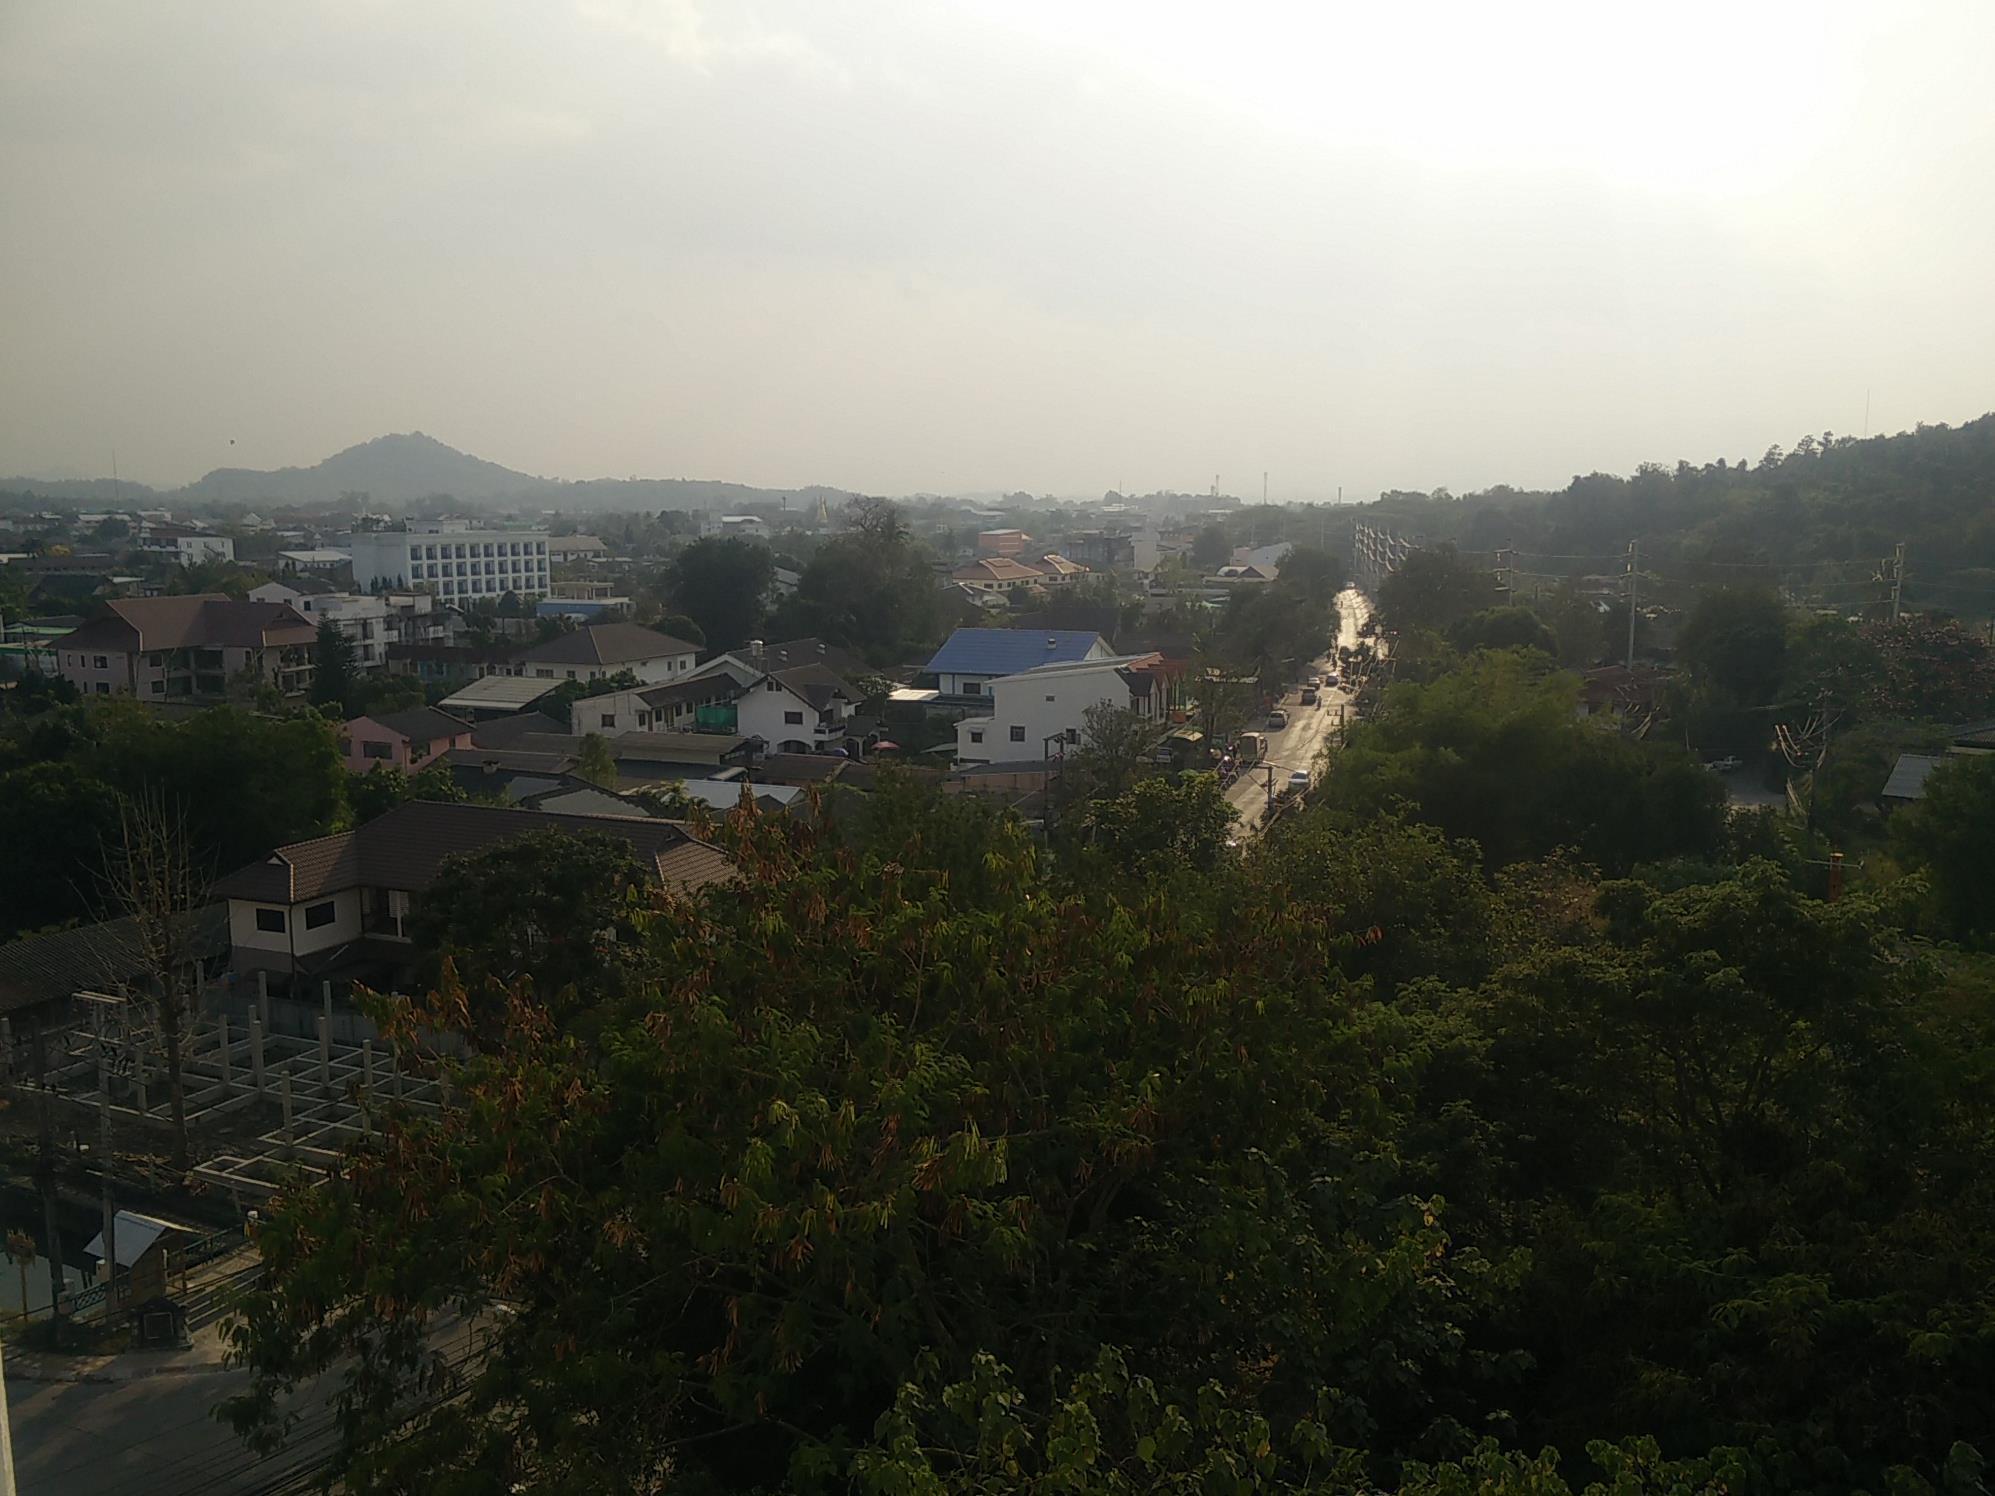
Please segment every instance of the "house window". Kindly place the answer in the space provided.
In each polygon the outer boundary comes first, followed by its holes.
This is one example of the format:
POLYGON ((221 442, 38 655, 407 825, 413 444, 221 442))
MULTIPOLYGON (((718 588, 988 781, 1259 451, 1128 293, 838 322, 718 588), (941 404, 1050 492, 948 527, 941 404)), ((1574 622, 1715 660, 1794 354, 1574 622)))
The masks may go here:
POLYGON ((257 931, 268 933, 284 933, 287 927, 285 910, 272 908, 258 908, 255 917, 257 931))
POLYGON ((980 682, 972 680, 962 682, 962 692, 966 695, 976 695, 981 693, 981 686, 980 682))
POLYGON ((1052 694, 1045 695, 1045 701, 1048 703, 1052 703, 1056 702, 1056 696, 1052 694))
POLYGON ((1078 729, 1069 727, 1065 732, 1065 741, 1069 744, 1078 744, 1080 735, 1078 729))
POLYGON ((1026 738, 1026 728, 1022 725, 1012 725, 1009 730, 1009 734, 1011 742, 1024 742, 1026 738))
POLYGON ((541 678, 552 679, 554 676, 554 671, 550 668, 537 668, 535 672, 536 678, 541 678))
POLYGON ((785 725, 801 725, 803 721, 803 713, 799 711, 785 711, 784 716, 785 725))
POLYGON ((164 694, 164 682, 160 680, 155 680, 150 683, 150 690, 152 694, 164 694))
POLYGON ((969 734, 969 738, 972 743, 982 743, 984 739, 984 734, 982 730, 976 730, 972 729, 969 734))
POLYGON ((97 694, 109 694, 110 689, 108 683, 100 681, 96 683, 95 690, 97 694))
POLYGON ((362 745, 363 758, 385 760, 393 757, 393 744, 377 740, 363 740, 362 745))
POLYGON ((336 906, 334 901, 329 900, 318 904, 307 906, 304 912, 304 923, 307 930, 321 928, 334 922, 336 915, 336 906))
POLYGON ((599 725, 604 728, 614 728, 616 721, 615 715, 610 713, 604 713, 599 715, 599 725))
POLYGON ((94 667, 98 669, 104 669, 108 668, 108 658, 103 655, 98 655, 94 657, 94 667))
POLYGON ((573 669, 566 671, 566 678, 571 681, 576 679, 576 673, 573 669))

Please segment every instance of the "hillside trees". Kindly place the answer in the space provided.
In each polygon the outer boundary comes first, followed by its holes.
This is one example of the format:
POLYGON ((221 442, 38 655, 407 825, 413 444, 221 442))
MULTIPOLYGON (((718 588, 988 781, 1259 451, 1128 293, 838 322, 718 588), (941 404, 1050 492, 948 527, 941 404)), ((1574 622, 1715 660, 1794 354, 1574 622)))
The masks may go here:
POLYGON ((764 602, 774 575, 773 554, 765 543, 739 537, 707 537, 693 541, 678 552, 669 565, 666 590, 672 610, 692 618, 707 645, 716 650, 732 650, 758 634, 764 617, 764 602))

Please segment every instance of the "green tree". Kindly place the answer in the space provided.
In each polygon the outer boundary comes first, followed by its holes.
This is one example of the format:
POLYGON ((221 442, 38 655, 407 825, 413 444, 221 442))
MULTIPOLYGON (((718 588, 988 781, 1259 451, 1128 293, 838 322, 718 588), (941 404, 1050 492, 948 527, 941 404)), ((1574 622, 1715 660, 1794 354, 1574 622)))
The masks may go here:
POLYGON ((1772 703, 1786 671, 1787 611, 1772 589, 1723 587, 1705 590, 1679 632, 1677 654, 1693 675, 1709 683, 1722 697, 1743 708, 1772 703))
POLYGON ((1386 626, 1399 631, 1425 629, 1445 633, 1462 619, 1497 606, 1501 599, 1490 567, 1462 557, 1450 543, 1414 550, 1377 588, 1377 613, 1386 626))
POLYGON ((521 987, 535 999, 536 1014, 565 1025, 628 994, 634 975, 646 965, 641 916, 650 899, 647 875, 626 841, 602 835, 573 836, 549 832, 517 837, 481 853, 447 859, 442 875, 419 905, 411 934, 434 980, 448 961, 456 981, 445 985, 445 997, 454 1000, 452 1026, 487 1043, 499 1043, 506 1025, 505 998, 521 987))
MULTIPOLYGON (((1116 1343, 1167 1404, 1202 1399, 1286 1424, 1320 1406, 1320 1368, 1341 1367, 1330 1436, 1372 1425, 1426 1427, 1427 1374, 1459 1357, 1449 1323, 1486 1294, 1483 1265, 1452 1252, 1430 1205, 1397 1199, 1375 1169, 1377 1122, 1350 1107, 1398 1052, 1389 1034, 1358 1044, 1317 932, 1285 918, 1220 930, 1195 908, 1051 895, 1016 824, 986 822, 974 887, 959 887, 909 843, 857 852, 788 816, 745 826, 738 884, 669 906, 649 926, 656 965, 629 1004, 598 1004, 599 1031, 585 1047, 531 1004, 507 1004, 505 1029, 450 1074, 457 1105, 437 1117, 401 1117, 324 1185, 275 1204, 257 1234, 271 1277, 246 1303, 234 1343, 255 1378, 231 1409, 241 1427, 266 1429, 283 1389, 340 1364, 339 1475, 355 1490, 426 1485, 469 1469, 508 1489, 633 1489, 666 1467, 687 1489, 841 1489, 855 1443, 876 1427, 925 1356, 944 1383, 969 1378, 984 1351, 1030 1388, 1054 1387, 1116 1343), (428 1367, 435 1313, 505 1302, 460 1390, 389 1437, 428 1367)), ((538 928, 594 931, 624 917, 616 899, 567 908, 538 928)), ((475 938, 517 925, 480 900, 459 927, 475 938)), ((535 899, 572 882, 536 869, 523 881, 535 899)), ((387 1020, 449 1024, 430 1004, 387 1020)), ((439 909, 460 904, 448 874, 429 898, 439 909)), ((542 972, 537 951, 500 969, 542 972)))
POLYGON ((1228 563, 1232 554, 1231 542, 1223 526, 1213 523, 1203 527, 1195 537, 1190 553, 1193 564, 1205 573, 1210 574, 1228 563))
POLYGON ((617 760, 607 740, 597 733, 589 733, 584 735, 576 760, 575 771, 578 776, 601 788, 614 790, 618 777, 617 760))
POLYGON ((1140 875, 1163 876, 1183 869, 1204 875, 1220 865, 1237 813, 1220 792, 1217 776, 1209 772, 1144 778, 1111 798, 1094 798, 1083 811, 1078 835, 1086 844, 1090 857, 1099 857, 1115 868, 1140 875))
POLYGON ((344 712, 350 699, 354 694, 359 675, 356 651, 352 643, 333 621, 328 620, 319 624, 314 649, 314 675, 310 698, 313 703, 334 705, 344 712))
POLYGON ((458 785, 448 765, 439 761, 430 763, 413 774, 393 765, 377 764, 364 775, 351 777, 346 786, 351 820, 354 825, 364 824, 391 809, 410 800, 462 803, 470 798, 458 785))
POLYGON ((1561 652, 1557 635, 1529 607, 1507 606, 1481 611, 1458 620, 1448 631, 1449 641, 1465 654, 1478 649, 1532 649, 1557 658, 1561 652))
POLYGON ((694 541, 682 549, 670 564, 666 589, 673 609, 693 619, 704 641, 716 650, 732 650, 758 634, 763 622, 763 603, 773 578, 774 557, 766 544, 737 537, 710 537, 694 541))
POLYGON ((119 828, 116 791, 75 762, 40 762, 0 775, 0 859, 0 934, 7 936, 88 916, 98 905, 100 850, 114 843, 119 828))
POLYGON ((1491 868, 1570 847, 1601 867, 1622 872, 1650 859, 1708 853, 1721 842, 1724 823, 1723 787, 1680 749, 1636 742, 1576 718, 1577 684, 1571 676, 1544 671, 1542 656, 1514 652, 1482 654, 1430 684, 1392 686, 1375 718, 1358 726, 1348 746, 1332 758, 1319 800, 1330 810, 1369 816, 1403 801, 1417 818, 1479 843, 1491 868))
POLYGON ((1991 850, 1995 850, 1995 754, 1951 756, 1926 778, 1921 799, 1893 814, 1891 844, 1908 865, 1925 873, 1930 880, 1931 904, 1940 928, 1959 938, 1985 937, 1995 932, 1995 876, 1991 876, 1991 850))

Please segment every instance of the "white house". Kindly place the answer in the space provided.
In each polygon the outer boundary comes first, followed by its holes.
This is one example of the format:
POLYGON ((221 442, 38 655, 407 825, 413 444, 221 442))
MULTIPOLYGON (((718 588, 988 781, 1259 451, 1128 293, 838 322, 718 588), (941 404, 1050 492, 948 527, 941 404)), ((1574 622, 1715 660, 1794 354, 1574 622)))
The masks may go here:
POLYGON ((180 535, 170 538, 175 560, 182 566, 190 566, 210 561, 231 562, 235 559, 234 542, 232 538, 210 535, 180 535))
POLYGON ((1148 669, 1161 661, 1160 655, 1095 658, 1048 664, 990 681, 984 689, 992 707, 988 715, 966 718, 957 724, 957 760, 965 764, 1042 760, 1081 741, 1087 710, 1103 704, 1157 719, 1161 694, 1156 676, 1148 669))
POLYGON ((587 625, 530 647, 515 655, 507 668, 507 674, 552 680, 596 681, 627 671, 643 683, 658 683, 690 674, 697 664, 697 646, 628 622, 587 625))
POLYGON ((485 597, 496 599, 510 592, 523 599, 538 598, 548 592, 550 576, 548 536, 539 530, 474 530, 437 524, 396 531, 355 532, 350 539, 354 584, 359 589, 427 590, 453 604, 485 597))
POLYGON ((323 593, 289 587, 273 581, 250 591, 252 600, 283 603, 307 617, 316 626, 331 621, 353 648, 356 666, 365 672, 381 669, 387 662, 387 645, 395 640, 391 606, 381 597, 344 593, 323 593))
POLYGON ((669 681, 596 696, 575 704, 575 729, 614 738, 637 732, 695 731, 700 708, 720 707, 733 701, 746 683, 723 670, 682 675, 669 681))
POLYGON ((736 697, 736 731, 745 738, 760 738, 770 753, 800 753, 821 752, 840 747, 851 733, 850 718, 859 698, 857 691, 826 666, 807 664, 769 672, 741 689, 736 697))
POLYGON ((939 689, 944 697, 981 696, 991 681, 1045 664, 1106 659, 1113 654, 1105 640, 1095 632, 996 628, 957 628, 923 668, 936 675, 939 689))

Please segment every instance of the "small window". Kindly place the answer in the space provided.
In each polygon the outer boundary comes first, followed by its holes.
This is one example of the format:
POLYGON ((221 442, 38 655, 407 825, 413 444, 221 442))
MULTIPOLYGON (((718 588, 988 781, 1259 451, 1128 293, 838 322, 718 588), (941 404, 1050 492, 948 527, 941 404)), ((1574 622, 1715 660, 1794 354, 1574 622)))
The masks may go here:
POLYGON ((984 739, 984 734, 982 730, 971 730, 969 734, 969 738, 972 743, 982 743, 984 739))
POLYGON ((980 682, 973 680, 962 682, 962 690, 964 695, 974 695, 981 694, 981 686, 980 682))
POLYGON ((256 912, 256 927, 258 931, 269 933, 285 933, 286 927, 286 910, 273 908, 258 908, 256 912))
POLYGON ((1065 741, 1069 744, 1078 744, 1080 735, 1078 729, 1069 727, 1065 733, 1065 741))
POLYGON ((110 690, 108 683, 100 681, 96 683, 95 690, 97 694, 109 694, 110 690))
POLYGON ((362 740, 363 757, 368 759, 385 760, 393 757, 393 747, 392 743, 375 740, 362 740))
POLYGON ((785 725, 801 725, 803 721, 803 713, 799 711, 785 711, 784 716, 785 725))
POLYGON ((334 922, 336 915, 336 906, 334 901, 326 901, 315 905, 307 906, 304 912, 304 924, 307 929, 319 929, 334 922))
POLYGON ((576 673, 573 669, 566 672, 566 678, 571 681, 576 679, 576 673))
POLYGON ((150 690, 152 694, 164 694, 164 682, 160 680, 155 680, 150 683, 150 690))
POLYGON ((109 662, 107 656, 101 655, 94 656, 94 666, 98 669, 104 669, 108 668, 109 662))
POLYGON ((607 713, 599 714, 599 725, 604 728, 614 728, 616 724, 616 719, 614 714, 607 713))
POLYGON ((1048 703, 1055 703, 1057 698, 1055 694, 1049 694, 1045 696, 1045 701, 1048 703))
POLYGON ((554 676, 554 671, 550 668, 537 668, 535 672, 536 678, 552 679, 554 676))
POLYGON ((1026 738, 1026 728, 1022 725, 1014 725, 1009 728, 1010 741, 1015 742, 1024 742, 1026 738))

